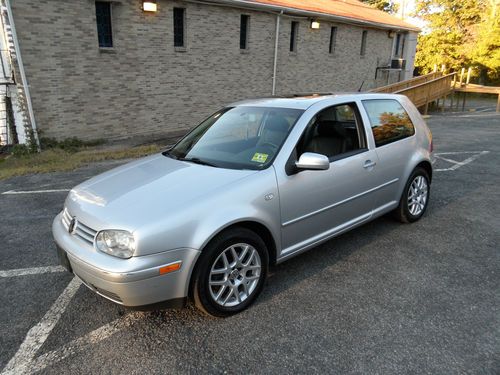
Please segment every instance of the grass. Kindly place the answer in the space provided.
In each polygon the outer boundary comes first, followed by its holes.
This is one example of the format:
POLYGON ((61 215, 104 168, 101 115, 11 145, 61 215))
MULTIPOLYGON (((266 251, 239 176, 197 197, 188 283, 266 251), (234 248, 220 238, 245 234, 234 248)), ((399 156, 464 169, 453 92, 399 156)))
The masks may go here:
POLYGON ((155 144, 151 145, 135 147, 131 148, 115 150, 109 149, 83 148, 75 152, 71 152, 56 148, 43 151, 40 153, 23 156, 12 156, 5 158, 0 158, 0 180, 12 177, 17 176, 35 173, 43 173, 59 171, 69 171, 96 162, 108 160, 116 160, 132 158, 136 158, 156 153, 162 150, 161 146, 155 144))

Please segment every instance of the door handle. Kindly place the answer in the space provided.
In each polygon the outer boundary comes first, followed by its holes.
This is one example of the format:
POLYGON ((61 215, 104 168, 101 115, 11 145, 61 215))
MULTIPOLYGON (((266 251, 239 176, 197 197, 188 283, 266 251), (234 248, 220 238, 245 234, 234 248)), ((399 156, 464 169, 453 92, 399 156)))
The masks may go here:
POLYGON ((376 165, 376 162, 369 160, 365 161, 365 162, 363 166, 363 168, 367 169, 372 168, 376 165))

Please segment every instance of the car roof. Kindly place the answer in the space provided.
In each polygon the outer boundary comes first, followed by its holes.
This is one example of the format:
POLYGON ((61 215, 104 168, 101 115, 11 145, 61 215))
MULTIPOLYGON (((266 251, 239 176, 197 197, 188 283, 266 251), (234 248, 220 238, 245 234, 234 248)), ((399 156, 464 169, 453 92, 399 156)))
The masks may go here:
POLYGON ((244 106, 266 107, 275 108, 285 108, 305 110, 316 103, 330 99, 343 99, 347 101, 358 99, 373 99, 394 98, 400 95, 363 92, 338 92, 336 93, 330 93, 326 94, 320 93, 294 95, 285 97, 273 97, 249 99, 236 102, 229 105, 229 107, 244 106))

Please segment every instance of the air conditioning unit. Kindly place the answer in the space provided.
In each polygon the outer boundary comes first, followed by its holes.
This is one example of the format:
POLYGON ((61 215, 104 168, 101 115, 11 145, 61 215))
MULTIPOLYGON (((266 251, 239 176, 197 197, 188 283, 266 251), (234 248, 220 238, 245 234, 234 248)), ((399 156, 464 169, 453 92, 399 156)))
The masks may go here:
POLYGON ((401 70, 405 69, 406 61, 405 59, 397 58, 391 60, 391 64, 390 68, 393 69, 401 69, 401 70))

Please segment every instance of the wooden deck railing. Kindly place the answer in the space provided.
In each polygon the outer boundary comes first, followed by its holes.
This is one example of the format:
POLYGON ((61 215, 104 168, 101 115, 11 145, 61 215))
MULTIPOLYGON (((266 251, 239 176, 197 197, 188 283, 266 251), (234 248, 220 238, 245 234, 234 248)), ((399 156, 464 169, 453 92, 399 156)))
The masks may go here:
POLYGON ((451 73, 420 84, 393 92, 397 94, 405 95, 413 102, 416 107, 425 107, 424 113, 427 113, 429 103, 450 95, 453 91, 456 78, 456 73, 451 73))
POLYGON ((383 93, 391 93, 405 95, 413 102, 416 107, 424 107, 424 113, 427 113, 429 103, 447 96, 453 92, 456 80, 456 73, 452 73, 444 75, 440 72, 434 72, 429 74, 393 84, 377 88, 370 92, 383 93))
POLYGON ((435 79, 442 76, 442 72, 434 72, 421 76, 415 77, 411 79, 380 87, 370 90, 370 92, 383 93, 393 93, 397 91, 421 84, 435 79))
MULTIPOLYGON (((469 83, 471 71, 471 69, 468 70, 466 82, 463 82, 463 78, 465 69, 463 69, 458 82, 456 72, 444 75, 442 72, 435 72, 422 76, 417 77, 404 81, 385 86, 380 87, 370 90, 370 92, 379 93, 392 93, 405 95, 414 103, 416 107, 424 107, 424 114, 427 114, 429 103, 437 101, 439 106, 439 100, 446 97, 454 92, 463 93, 463 99, 462 108, 464 111, 466 96, 467 93, 485 93, 498 95, 496 111, 500 113, 500 87, 484 86, 469 83)), ((453 96, 451 96, 450 107, 453 107, 453 96)), ((444 101, 441 109, 444 110, 444 101)), ((458 109, 458 99, 456 103, 458 109)))

